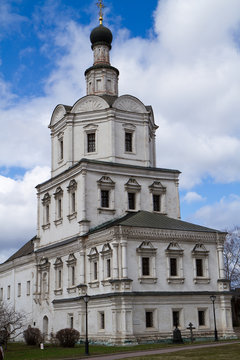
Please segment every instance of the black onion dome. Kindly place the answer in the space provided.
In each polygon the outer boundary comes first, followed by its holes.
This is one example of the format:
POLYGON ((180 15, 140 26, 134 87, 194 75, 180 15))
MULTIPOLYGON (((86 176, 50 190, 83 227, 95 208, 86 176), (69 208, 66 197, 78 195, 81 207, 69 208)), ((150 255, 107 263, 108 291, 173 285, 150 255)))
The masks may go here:
POLYGON ((111 48, 112 39, 113 37, 111 31, 107 28, 102 25, 99 25, 99 26, 93 29, 90 35, 90 39, 92 44, 92 47, 97 44, 103 44, 108 46, 111 48))

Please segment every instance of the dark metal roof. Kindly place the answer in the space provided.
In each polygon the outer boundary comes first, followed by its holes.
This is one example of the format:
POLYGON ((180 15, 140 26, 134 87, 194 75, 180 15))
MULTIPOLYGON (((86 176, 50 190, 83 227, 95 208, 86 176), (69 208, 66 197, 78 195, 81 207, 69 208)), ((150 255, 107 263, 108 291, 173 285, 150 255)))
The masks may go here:
POLYGON ((34 251, 34 245, 33 241, 36 237, 36 236, 34 237, 26 243, 16 252, 5 261, 6 264, 8 262, 24 256, 32 254, 34 251))
POLYGON ((124 216, 102 224, 94 228, 90 229, 89 234, 115 226, 121 225, 122 226, 149 228, 161 229, 168 230, 191 231, 217 233, 215 232, 221 233, 220 231, 206 227, 194 224, 184 221, 177 219, 171 218, 163 214, 158 213, 154 213, 146 211, 139 211, 137 212, 131 212, 124 216))

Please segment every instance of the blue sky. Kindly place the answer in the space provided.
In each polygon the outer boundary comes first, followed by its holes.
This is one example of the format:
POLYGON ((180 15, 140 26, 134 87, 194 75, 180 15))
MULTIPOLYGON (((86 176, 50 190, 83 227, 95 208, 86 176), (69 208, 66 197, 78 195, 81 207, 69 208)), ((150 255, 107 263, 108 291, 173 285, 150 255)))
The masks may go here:
MULTIPOLYGON (((153 105, 155 120, 159 127, 157 137, 157 166, 182 170, 180 180, 181 215, 184 220, 220 229, 230 228, 239 224, 240 202, 240 101, 240 4, 239 0, 175 0, 121 1, 105 0, 104 24, 112 29, 114 39, 111 54, 111 63, 120 70, 119 88, 120 94, 129 93, 139 98, 147 105, 153 105)), ((92 53, 89 40, 90 30, 98 24, 98 12, 96 1, 84 0, 1 0, 0 7, 0 120, 1 125, 0 142, 0 236, 1 248, 0 261, 4 260, 21 245, 36 233, 36 206, 35 185, 49 177, 50 157, 50 136, 48 126, 53 109, 59 103, 72 105, 79 98, 85 95, 84 70, 92 64, 92 53)))

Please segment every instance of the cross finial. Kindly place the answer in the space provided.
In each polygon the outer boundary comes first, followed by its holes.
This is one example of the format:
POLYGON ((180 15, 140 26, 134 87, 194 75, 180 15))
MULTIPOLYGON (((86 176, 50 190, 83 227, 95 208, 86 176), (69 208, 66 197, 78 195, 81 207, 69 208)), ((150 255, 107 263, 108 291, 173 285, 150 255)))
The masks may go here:
POLYGON ((103 19, 103 11, 102 11, 105 6, 104 5, 102 1, 103 0, 98 0, 97 5, 99 8, 99 19, 100 25, 102 25, 103 19))

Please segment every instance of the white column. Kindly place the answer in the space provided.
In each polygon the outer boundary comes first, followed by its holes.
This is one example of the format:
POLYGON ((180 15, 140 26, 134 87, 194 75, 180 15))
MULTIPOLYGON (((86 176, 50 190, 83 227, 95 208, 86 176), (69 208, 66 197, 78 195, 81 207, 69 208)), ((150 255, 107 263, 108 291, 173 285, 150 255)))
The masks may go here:
POLYGON ((84 284, 85 282, 85 253, 82 249, 82 251, 80 251, 80 284, 84 284))
POLYGON ((112 244, 113 248, 113 279, 117 279, 119 276, 118 258, 118 244, 117 242, 113 242, 112 244))
POLYGON ((223 252, 224 248, 223 244, 218 244, 217 248, 218 256, 219 272, 219 277, 220 279, 224 279, 225 277, 225 272, 224 263, 223 252))
POLYGON ((122 277, 124 278, 128 278, 128 274, 127 259, 127 241, 121 241, 122 258, 122 277))

